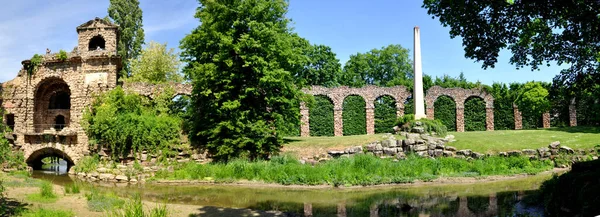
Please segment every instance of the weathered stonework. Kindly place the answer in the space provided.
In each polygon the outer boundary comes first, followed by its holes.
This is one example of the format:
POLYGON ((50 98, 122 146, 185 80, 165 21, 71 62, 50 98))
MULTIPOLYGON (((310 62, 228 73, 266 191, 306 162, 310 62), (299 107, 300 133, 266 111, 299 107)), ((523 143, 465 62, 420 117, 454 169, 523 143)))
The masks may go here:
POLYGON ((517 130, 521 130, 522 128, 522 115, 518 108, 515 104, 513 104, 513 108, 514 120, 515 125, 514 129, 517 130))
POLYGON ((140 82, 125 82, 122 87, 126 90, 131 91, 140 95, 148 97, 153 99, 160 94, 167 91, 170 91, 173 98, 174 97, 180 95, 187 95, 187 96, 191 95, 192 89, 192 85, 190 84, 174 83, 170 83, 166 85, 152 84, 140 82))
MULTIPOLYGON (((397 108, 397 115, 400 115, 404 113, 404 103, 410 94, 405 87, 401 86, 389 87, 379 87, 371 85, 361 88, 353 88, 345 86, 333 88, 328 88, 320 86, 313 86, 307 89, 303 89, 304 92, 313 96, 320 95, 328 97, 332 102, 334 106, 334 136, 343 136, 343 120, 342 116, 343 108, 343 102, 346 97, 353 95, 361 96, 365 100, 366 108, 366 126, 367 134, 374 134, 374 103, 376 99, 382 96, 389 96, 395 99, 397 108)), ((305 137, 310 135, 309 121, 309 114, 308 109, 303 103, 300 109, 302 114, 301 135, 305 137)))
POLYGON ((88 153, 88 139, 80 124, 84 109, 88 107, 93 96, 98 93, 115 88, 117 84, 117 73, 121 67, 121 60, 116 51, 118 32, 118 26, 104 20, 97 18, 76 27, 79 38, 78 46, 71 52, 66 60, 59 60, 56 53, 43 55, 43 60, 36 71, 29 75, 27 69, 31 63, 29 59, 22 62, 23 66, 16 78, 2 84, 2 106, 5 111, 5 120, 13 129, 12 137, 15 148, 23 151, 28 164, 33 167, 40 166, 42 158, 52 156, 60 157, 64 159, 72 166, 88 153))
POLYGON ((486 130, 490 131, 494 131, 494 123, 493 108, 494 99, 492 95, 488 93, 481 89, 473 89, 451 88, 444 88, 437 86, 435 86, 428 89, 425 99, 426 103, 426 114, 429 119, 434 119, 434 115, 435 109, 434 104, 438 97, 443 96, 447 96, 451 98, 455 101, 456 105, 456 126, 457 132, 464 132, 464 107, 465 101, 471 97, 478 97, 484 100, 486 104, 486 130))
POLYGON ((577 99, 573 98, 569 106, 569 125, 572 127, 577 126, 577 117, 576 104, 576 100, 577 99))
POLYGON ((542 122, 543 128, 550 128, 550 121, 551 121, 550 117, 550 113, 547 112, 542 114, 542 122))

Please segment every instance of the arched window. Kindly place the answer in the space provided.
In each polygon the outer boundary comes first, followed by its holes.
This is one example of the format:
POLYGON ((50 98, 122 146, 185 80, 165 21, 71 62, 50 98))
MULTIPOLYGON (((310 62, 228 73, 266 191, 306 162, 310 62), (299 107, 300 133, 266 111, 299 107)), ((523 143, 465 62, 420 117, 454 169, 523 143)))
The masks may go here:
POLYGON ((92 38, 89 43, 89 51, 98 50, 104 50, 105 48, 105 41, 102 36, 98 35, 92 38))
POLYGON ((70 97, 68 93, 64 92, 61 91, 61 92, 54 93, 50 98, 49 107, 49 109, 70 109, 70 97))
POLYGON ((65 126, 66 125, 65 121, 65 117, 62 115, 58 115, 57 117, 56 115, 55 122, 55 126, 54 128, 58 131, 62 130, 65 126))

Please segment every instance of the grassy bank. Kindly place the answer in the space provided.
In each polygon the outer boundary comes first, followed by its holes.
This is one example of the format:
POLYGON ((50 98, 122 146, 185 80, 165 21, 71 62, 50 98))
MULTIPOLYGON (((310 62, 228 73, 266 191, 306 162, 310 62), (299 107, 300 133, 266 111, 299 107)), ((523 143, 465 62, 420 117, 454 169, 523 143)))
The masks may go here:
POLYGON ((560 141, 562 145, 575 149, 583 149, 592 148, 600 143, 600 127, 574 127, 570 128, 557 128, 530 130, 485 131, 469 132, 450 132, 449 134, 455 135, 456 142, 448 144, 459 149, 470 149, 477 152, 486 153, 495 153, 503 151, 530 149, 535 149, 548 146, 552 141, 560 141))
POLYGON ((490 157, 483 159, 469 161, 455 158, 443 158, 433 159, 410 156, 405 160, 395 161, 391 159, 382 159, 368 155, 357 155, 350 158, 341 158, 332 160, 312 166, 299 163, 296 159, 286 156, 276 157, 269 161, 249 162, 245 160, 235 160, 226 164, 219 163, 207 164, 188 163, 180 165, 172 171, 162 171, 157 173, 155 178, 160 179, 183 180, 213 180, 217 182, 232 182, 244 180, 257 181, 287 185, 295 184, 300 185, 331 185, 335 186, 366 185, 405 183, 420 180, 428 181, 441 177, 464 177, 498 175, 509 175, 525 173, 532 174, 553 169, 553 163, 549 161, 530 160, 525 157, 490 157))

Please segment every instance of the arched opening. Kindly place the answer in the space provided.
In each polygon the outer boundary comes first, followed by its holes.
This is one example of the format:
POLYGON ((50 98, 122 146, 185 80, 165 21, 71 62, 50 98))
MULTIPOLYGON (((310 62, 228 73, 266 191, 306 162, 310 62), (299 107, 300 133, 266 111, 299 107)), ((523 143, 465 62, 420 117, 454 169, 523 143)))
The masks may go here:
POLYGON ((51 128, 62 129, 68 126, 70 122, 70 110, 71 106, 70 97, 71 92, 66 82, 59 78, 50 78, 43 81, 39 84, 35 93, 34 106, 34 122, 35 132, 41 133, 45 130, 50 130, 51 128), (59 128, 56 127, 60 124, 59 128))
POLYGON ((448 96, 439 96, 434 103, 434 119, 439 120, 447 127, 448 131, 456 131, 456 105, 455 100, 448 96))
POLYGON ((89 43, 89 51, 100 50, 105 50, 105 41, 103 37, 101 35, 97 35, 92 38, 89 43))
POLYGON ((409 96, 404 103, 404 113, 403 115, 411 114, 415 114, 414 101, 412 97, 413 96, 409 96))
POLYGON ((486 131, 486 108, 485 110, 486 103, 482 98, 473 96, 468 98, 465 102, 464 109, 464 121, 465 131, 486 131))
POLYGON ((374 113, 375 121, 375 133, 394 133, 393 127, 397 118, 397 110, 396 101, 393 97, 386 95, 379 97, 375 100, 374 105, 375 109, 374 113))
POLYGON ((345 98, 343 102, 343 110, 342 114, 343 120, 343 135, 361 135, 366 134, 366 110, 365 112, 366 103, 363 97, 356 95, 352 95, 345 98))
POLYGON ((10 129, 14 131, 15 123, 15 118, 14 114, 6 114, 5 116, 6 124, 10 129))
POLYGON ((311 136, 334 136, 334 124, 333 103, 327 96, 319 95, 315 95, 315 103, 309 109, 309 127, 311 136))
MULTIPOLYGON (((173 97, 172 102, 169 106, 169 112, 172 114, 177 116, 181 118, 182 122, 182 128, 184 135, 188 135, 192 125, 191 120, 193 120, 192 114, 188 111, 191 111, 191 106, 192 101, 189 95, 185 95, 181 94, 182 95, 177 95, 173 97)), ((187 138, 187 136, 186 137, 183 138, 187 138)))
POLYGON ((61 174, 65 174, 74 164, 73 160, 65 153, 58 149, 50 147, 46 147, 38 150, 32 153, 26 160, 27 165, 31 167, 35 170, 49 170, 52 172, 56 172, 61 174))

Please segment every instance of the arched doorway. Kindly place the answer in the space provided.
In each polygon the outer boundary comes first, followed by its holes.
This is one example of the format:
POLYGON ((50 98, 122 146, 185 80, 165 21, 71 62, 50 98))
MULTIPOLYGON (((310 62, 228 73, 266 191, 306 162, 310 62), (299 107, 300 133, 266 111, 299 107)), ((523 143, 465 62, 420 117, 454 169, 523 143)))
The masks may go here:
POLYGON ((46 147, 33 152, 26 160, 27 165, 31 167, 35 170, 39 170, 43 169, 44 163, 44 158, 50 158, 61 159, 66 165, 65 170, 65 174, 74 164, 74 163, 70 156, 69 156, 64 152, 58 149, 50 147, 46 147))
POLYGON ((105 42, 104 38, 100 35, 96 35, 98 36, 95 36, 90 40, 89 45, 88 47, 89 51, 100 50, 105 50, 105 42))
POLYGON ((464 109, 464 121, 465 131, 486 131, 486 104, 483 99, 479 97, 474 96, 468 98, 465 100, 464 109))
POLYGON ((66 82, 59 78, 50 78, 43 81, 39 84, 35 93, 34 106, 34 122, 35 132, 40 133, 46 130, 52 130, 50 129, 60 130, 69 126, 70 120, 71 98, 71 92, 66 82))
POLYGON ((362 135, 367 134, 366 125, 366 104, 365 100, 362 96, 354 95, 350 95, 345 98, 343 102, 343 111, 342 115, 343 119, 343 136, 354 135, 362 135))
POLYGON ((309 120, 310 136, 334 136, 334 107, 333 103, 329 97, 322 95, 315 95, 315 103, 310 108, 309 112, 310 112, 309 120))
POLYGON ((444 95, 437 98, 434 103, 434 118, 441 121, 447 128, 448 131, 456 131, 456 104, 453 98, 444 95))
POLYGON ((396 104, 397 104, 396 100, 392 97, 388 95, 384 95, 377 98, 374 103, 375 110, 374 114, 375 118, 375 133, 392 133, 394 132, 393 128, 395 124, 397 117, 397 108, 396 104))

